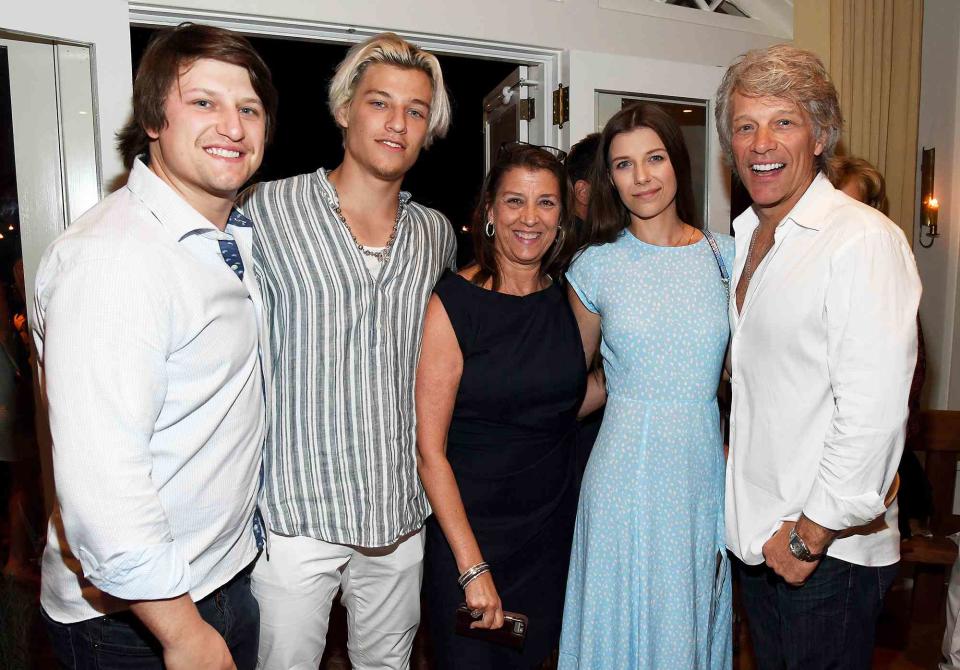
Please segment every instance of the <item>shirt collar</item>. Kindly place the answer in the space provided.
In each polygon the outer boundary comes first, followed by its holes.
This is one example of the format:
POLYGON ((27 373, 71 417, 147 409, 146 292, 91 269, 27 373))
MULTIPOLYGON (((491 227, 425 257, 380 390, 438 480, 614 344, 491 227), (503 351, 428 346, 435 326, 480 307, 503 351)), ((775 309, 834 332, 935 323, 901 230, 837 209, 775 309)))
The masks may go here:
MULTIPOLYGON (((329 180, 327 171, 323 168, 319 168, 316 174, 322 189, 326 194, 330 201, 335 207, 339 207, 339 196, 334 186, 329 180)), ((406 206, 411 198, 411 193, 406 191, 401 190, 398 195, 401 206, 406 206)))
MULTIPOLYGON (((191 235, 211 232, 220 235, 224 235, 214 224, 196 210, 149 168, 141 157, 134 161, 126 186, 152 212, 162 228, 168 232, 178 242, 191 235)), ((234 208, 228 219, 228 225, 247 227, 253 226, 250 220, 234 208)))
MULTIPOLYGON (((798 201, 777 227, 789 221, 801 227, 816 231, 820 231, 826 223, 831 199, 829 195, 837 191, 823 172, 819 172, 798 201)), ((734 222, 734 229, 737 235, 750 235, 760 222, 752 206, 746 209, 734 222)))
POLYGON ((821 230, 827 221, 827 213, 831 208, 831 196, 836 190, 823 172, 818 172, 813 181, 785 219, 793 221, 797 225, 808 229, 817 231, 821 230))

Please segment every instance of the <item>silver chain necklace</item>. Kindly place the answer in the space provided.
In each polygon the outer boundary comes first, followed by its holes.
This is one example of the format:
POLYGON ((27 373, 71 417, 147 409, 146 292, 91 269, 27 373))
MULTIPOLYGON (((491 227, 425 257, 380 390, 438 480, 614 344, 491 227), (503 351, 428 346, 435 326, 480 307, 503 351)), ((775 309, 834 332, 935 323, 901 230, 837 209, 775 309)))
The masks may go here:
POLYGON ((344 226, 351 237, 358 250, 364 255, 376 258, 377 261, 383 264, 389 261, 389 253, 397 235, 399 223, 402 215, 403 208, 402 201, 398 198, 397 212, 391 234, 385 246, 381 249, 377 251, 370 251, 361 244, 356 237, 341 210, 339 203, 334 203, 331 198, 330 204, 337 216, 344 226))
POLYGON ((744 274, 748 282, 751 280, 756 268, 753 265, 753 259, 756 242, 759 230, 759 225, 754 230, 752 234, 745 263, 744 274))

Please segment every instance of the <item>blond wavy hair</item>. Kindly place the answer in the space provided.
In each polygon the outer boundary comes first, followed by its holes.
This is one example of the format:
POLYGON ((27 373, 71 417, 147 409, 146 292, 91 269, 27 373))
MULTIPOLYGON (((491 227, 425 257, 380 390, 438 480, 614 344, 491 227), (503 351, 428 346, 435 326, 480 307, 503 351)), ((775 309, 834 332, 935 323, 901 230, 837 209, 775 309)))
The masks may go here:
POLYGON ((797 105, 812 122, 814 134, 823 144, 823 151, 817 159, 817 167, 826 172, 842 133, 843 123, 837 92, 823 64, 817 56, 811 52, 786 44, 777 44, 764 49, 752 50, 741 56, 726 72, 717 92, 714 112, 719 138, 727 161, 733 166, 732 137, 732 95, 738 93, 747 97, 771 97, 785 99, 797 105))
POLYGON ((421 49, 391 32, 385 32, 374 36, 363 42, 353 46, 339 65, 330 83, 328 91, 328 107, 336 122, 337 112, 351 103, 361 78, 368 67, 372 64, 382 63, 406 69, 420 70, 430 78, 433 92, 427 131, 424 147, 429 147, 434 139, 445 137, 451 121, 451 109, 439 62, 434 55, 421 49))

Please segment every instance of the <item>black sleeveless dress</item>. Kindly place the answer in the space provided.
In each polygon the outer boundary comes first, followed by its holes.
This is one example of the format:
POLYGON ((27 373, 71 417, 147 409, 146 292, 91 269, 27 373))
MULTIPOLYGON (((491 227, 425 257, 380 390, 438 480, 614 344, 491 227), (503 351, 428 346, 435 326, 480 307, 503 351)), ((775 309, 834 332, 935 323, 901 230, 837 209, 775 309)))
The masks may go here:
POLYGON ((454 611, 465 598, 457 583, 458 572, 452 552, 434 516, 428 520, 423 590, 437 669, 446 670, 529 668, 541 662, 558 645, 566 577, 577 502, 575 455, 576 414, 586 388, 586 372, 579 330, 563 289, 556 285, 523 297, 485 290, 448 270, 435 287, 456 333, 465 362, 448 435, 447 456, 455 475, 468 518, 484 559, 488 562, 504 609, 529 616, 528 639, 522 652, 454 634, 454 611))

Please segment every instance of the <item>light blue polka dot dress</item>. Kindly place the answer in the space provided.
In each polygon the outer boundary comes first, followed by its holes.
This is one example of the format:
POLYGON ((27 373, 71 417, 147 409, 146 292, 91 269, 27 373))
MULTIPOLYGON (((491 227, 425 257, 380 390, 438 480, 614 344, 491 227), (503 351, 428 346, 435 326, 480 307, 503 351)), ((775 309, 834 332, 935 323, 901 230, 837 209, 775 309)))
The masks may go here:
MULTIPOLYGON (((723 528, 724 461, 716 394, 728 338, 727 294, 716 259, 706 238, 686 247, 660 247, 643 243, 626 230, 615 242, 586 249, 575 261, 566 276, 586 307, 601 316, 601 346, 608 391, 606 413, 583 480, 566 593, 559 664, 560 670, 672 670, 731 668, 731 591, 723 528)), ((733 266, 734 244, 731 237, 716 235, 728 274, 733 266)))

